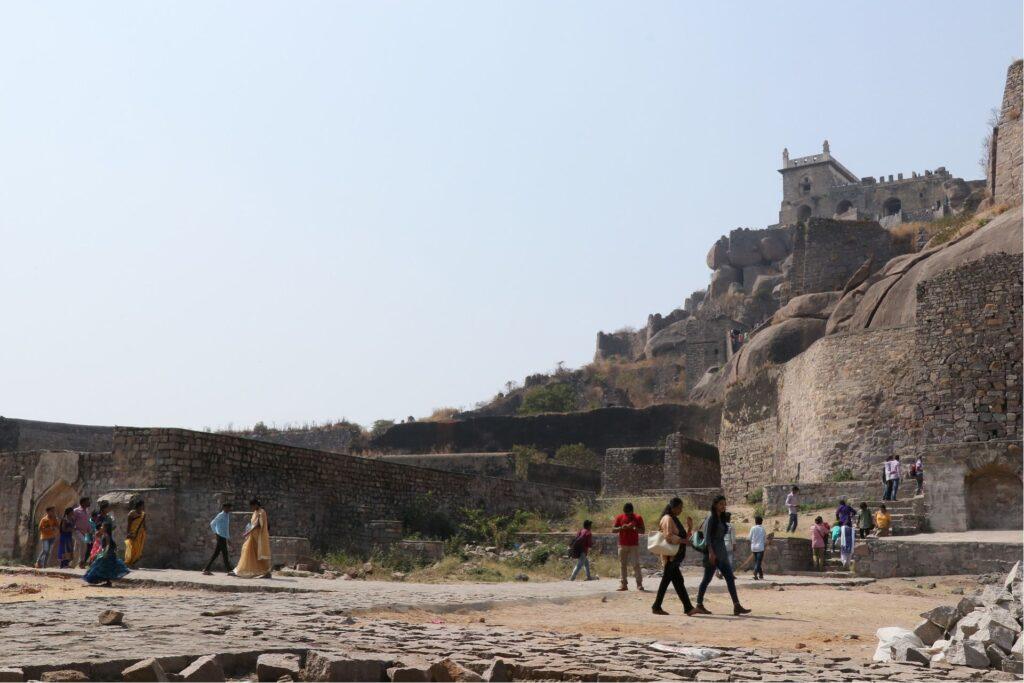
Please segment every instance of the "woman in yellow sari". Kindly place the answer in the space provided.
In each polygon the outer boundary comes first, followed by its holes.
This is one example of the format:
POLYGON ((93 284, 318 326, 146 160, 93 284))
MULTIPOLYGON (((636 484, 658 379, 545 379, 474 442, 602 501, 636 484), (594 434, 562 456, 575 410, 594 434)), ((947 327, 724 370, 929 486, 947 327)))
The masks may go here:
POLYGON ((267 513, 262 507, 260 501, 254 498, 250 502, 252 510, 252 516, 243 536, 244 542, 241 550, 239 562, 232 574, 244 578, 271 578, 271 565, 270 542, 267 513))
POLYGON ((127 566, 134 568, 141 558, 146 539, 146 514, 144 510, 144 504, 143 500, 137 500, 133 505, 127 517, 127 525, 124 556, 124 561, 127 566))

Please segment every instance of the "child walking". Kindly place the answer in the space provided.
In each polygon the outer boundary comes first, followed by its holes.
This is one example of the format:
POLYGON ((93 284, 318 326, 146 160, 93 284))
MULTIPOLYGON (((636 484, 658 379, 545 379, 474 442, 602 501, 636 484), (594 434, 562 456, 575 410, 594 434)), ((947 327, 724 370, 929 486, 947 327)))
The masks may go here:
POLYGON ((48 562, 50 555, 59 535, 60 523, 56 516, 55 507, 51 506, 46 508, 45 513, 38 525, 39 532, 40 550, 35 563, 35 568, 45 568, 48 562))
POLYGON ((750 550, 753 555, 754 563, 753 578, 756 580, 763 580, 764 576, 762 567, 762 563, 766 544, 766 532, 763 526, 763 518, 760 516, 754 516, 755 525, 751 527, 749 534, 750 550))
POLYGON ((63 569, 68 567, 74 561, 74 544, 75 518, 73 512, 73 507, 67 507, 60 521, 60 534, 58 548, 59 567, 63 569))

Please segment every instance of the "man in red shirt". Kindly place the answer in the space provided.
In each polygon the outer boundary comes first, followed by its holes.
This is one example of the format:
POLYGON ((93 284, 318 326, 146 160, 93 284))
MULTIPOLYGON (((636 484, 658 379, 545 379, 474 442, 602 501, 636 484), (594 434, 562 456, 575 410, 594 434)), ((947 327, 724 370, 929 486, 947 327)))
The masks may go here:
POLYGON ((634 513, 634 509, 632 503, 626 503, 623 508, 623 513, 616 517, 613 524, 613 531, 618 532, 619 536, 618 553, 620 561, 620 591, 627 591, 628 567, 633 566, 638 591, 643 591, 640 557, 639 536, 645 533, 644 519, 639 515, 634 513))

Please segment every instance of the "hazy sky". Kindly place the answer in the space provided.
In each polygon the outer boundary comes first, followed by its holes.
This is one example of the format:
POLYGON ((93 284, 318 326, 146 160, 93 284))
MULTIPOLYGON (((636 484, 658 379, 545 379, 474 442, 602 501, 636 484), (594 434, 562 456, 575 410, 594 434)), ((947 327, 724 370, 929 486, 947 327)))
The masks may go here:
POLYGON ((0 415, 86 423, 209 427, 347 417, 360 422, 427 414, 436 406, 470 406, 529 373, 591 360, 596 331, 643 324, 649 312, 668 312, 707 283, 706 252, 716 237, 736 226, 763 226, 777 220, 782 147, 796 156, 816 153, 827 136, 834 155, 859 176, 946 168, 973 179, 989 109, 1000 103, 1006 68, 1022 49, 1020 0, 838 3, 620 2, 203 2, 170 3, 6 3, 0 15, 0 415))

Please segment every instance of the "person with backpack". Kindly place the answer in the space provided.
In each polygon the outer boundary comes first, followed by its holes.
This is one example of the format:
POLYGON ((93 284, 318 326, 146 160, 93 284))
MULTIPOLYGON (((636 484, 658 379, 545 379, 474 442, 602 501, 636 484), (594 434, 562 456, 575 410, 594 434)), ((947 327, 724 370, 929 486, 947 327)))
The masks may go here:
POLYGON ((686 547, 690 537, 693 525, 692 519, 687 517, 685 529, 677 517, 683 510, 683 501, 678 497, 674 497, 668 503, 663 511, 659 526, 659 530, 667 542, 680 547, 674 556, 662 555, 661 558, 663 567, 661 580, 651 612, 657 615, 669 615, 662 607, 669 584, 672 584, 683 605, 685 614, 692 617, 696 613, 685 586, 680 566, 685 557, 686 547))
POLYGON ((591 530, 592 524, 592 520, 585 520, 582 528, 570 544, 569 556, 577 559, 576 565, 569 578, 569 581, 574 581, 579 572, 584 568, 587 582, 594 579, 591 573, 589 561, 589 551, 593 545, 593 538, 591 530))
POLYGON ((732 567, 728 560, 728 551, 726 547, 726 524, 723 518, 727 505, 725 496, 719 495, 714 498, 707 517, 702 525, 702 529, 697 532, 702 538, 700 545, 706 552, 703 559, 704 573, 698 592, 697 604, 694 611, 698 614, 712 614, 703 606, 704 598, 707 588, 714 576, 716 571, 720 571, 726 582, 728 590, 733 602, 733 615, 749 614, 751 610, 745 608, 739 603, 732 567))

